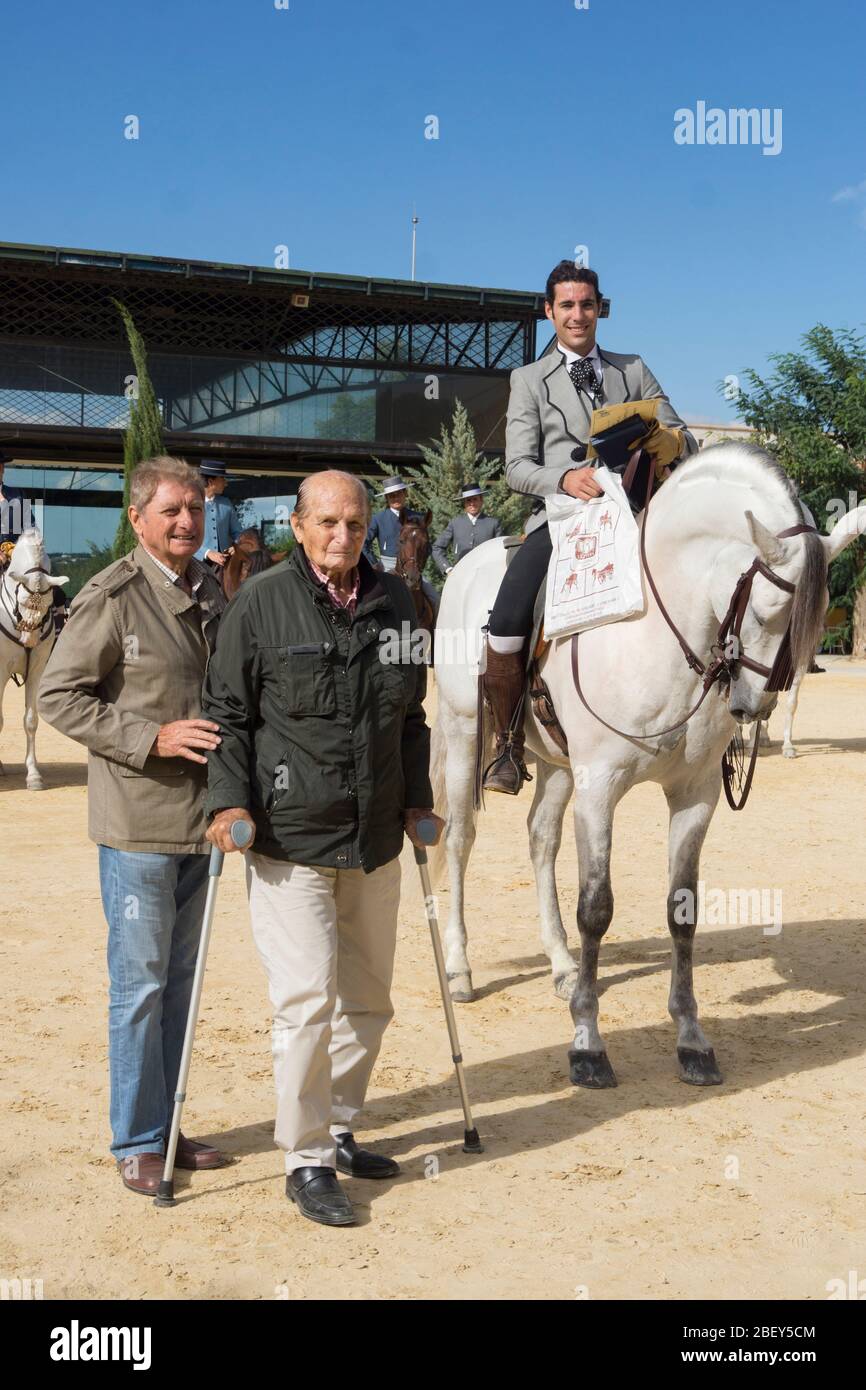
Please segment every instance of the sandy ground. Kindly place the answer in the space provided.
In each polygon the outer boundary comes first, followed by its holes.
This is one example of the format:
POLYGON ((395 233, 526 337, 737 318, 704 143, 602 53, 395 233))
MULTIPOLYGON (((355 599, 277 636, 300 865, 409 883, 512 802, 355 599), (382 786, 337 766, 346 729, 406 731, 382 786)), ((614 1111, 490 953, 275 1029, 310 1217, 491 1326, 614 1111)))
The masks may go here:
MULTIPOLYGON (((281 1157, 273 1145, 268 1006, 264 979, 251 945, 240 861, 229 860, 223 880, 184 1127, 188 1134, 217 1141, 236 1161, 222 1172, 180 1175, 178 1207, 163 1211, 123 1189, 108 1152, 105 937, 94 848, 85 837, 85 767, 79 748, 42 724, 38 744, 47 786, 41 794, 24 791, 20 692, 7 688, 0 751, 8 771, 0 792, 5 891, 0 909, 3 1116, 0 1276, 42 1278, 45 1298, 725 1298, 827 1298, 827 1281, 866 1275, 864 1132, 866 817, 866 667, 840 660, 804 683, 796 729, 800 758, 780 757, 781 715, 773 716, 774 748, 761 758, 749 807, 737 816, 721 805, 709 832, 701 872, 708 887, 780 889, 784 928, 769 936, 759 923, 706 924, 699 931, 696 980, 703 1021, 725 1076, 724 1086, 702 1091, 677 1081, 673 1029, 666 1012, 670 949, 664 919, 666 828, 661 789, 638 787, 620 808, 614 860, 615 919, 602 952, 601 1024, 620 1087, 596 1093, 568 1083, 569 1014, 553 993, 541 948, 524 829, 529 797, 499 798, 483 820, 469 885, 470 948, 479 1000, 458 1010, 468 1081, 486 1152, 467 1158, 414 860, 405 860, 395 992, 396 1015, 373 1079, 365 1138, 400 1160, 404 1172, 393 1184, 347 1183, 362 1219, 359 1227, 332 1231, 303 1221, 285 1197, 281 1157)), ((568 837, 560 859, 563 908, 574 941, 576 853, 568 837)))

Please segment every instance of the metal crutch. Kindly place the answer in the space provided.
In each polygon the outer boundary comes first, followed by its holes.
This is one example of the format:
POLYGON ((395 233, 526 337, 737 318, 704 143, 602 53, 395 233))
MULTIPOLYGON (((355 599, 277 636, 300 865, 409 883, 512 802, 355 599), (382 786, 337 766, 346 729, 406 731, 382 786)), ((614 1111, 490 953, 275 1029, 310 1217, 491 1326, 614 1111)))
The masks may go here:
MULTIPOLYGON (((154 1203, 158 1207, 174 1206, 175 1202, 173 1177, 177 1144, 179 1135, 200 1002, 218 885, 224 863, 224 853, 215 844, 211 849, 208 873, 208 887, 201 933, 175 1097, 175 1102, 163 1173, 154 1203)), ((252 828, 248 821, 236 820, 230 828, 230 836, 237 848, 244 849, 251 839, 252 828)))
MULTIPOLYGON (((419 870, 441 994, 449 1036, 452 1054, 465 1122, 463 1153, 480 1153, 484 1150, 472 1117, 468 1092, 463 1071, 463 1062, 453 1005, 450 995, 440 937, 434 897, 429 876, 427 850, 413 846, 415 858, 419 870)), ((437 833, 435 823, 427 818, 419 820, 416 825, 418 835, 427 845, 435 842, 437 833)))

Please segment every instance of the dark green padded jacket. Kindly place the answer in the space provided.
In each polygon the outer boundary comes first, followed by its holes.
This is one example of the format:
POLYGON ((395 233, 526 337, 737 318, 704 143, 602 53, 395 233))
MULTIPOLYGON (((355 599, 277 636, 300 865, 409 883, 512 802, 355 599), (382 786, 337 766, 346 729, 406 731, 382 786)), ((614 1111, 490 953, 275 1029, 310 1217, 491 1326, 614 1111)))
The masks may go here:
POLYGON ((286 560, 244 584, 222 616, 216 648, 205 677, 202 716, 219 723, 222 742, 208 757, 207 813, 230 807, 246 807, 257 824, 254 851, 303 864, 372 871, 401 853, 404 809, 433 806, 429 774, 429 732, 421 702, 426 688, 426 666, 419 661, 414 602, 401 578, 374 571, 362 555, 359 565, 360 593, 353 619, 333 605, 298 546, 286 560))

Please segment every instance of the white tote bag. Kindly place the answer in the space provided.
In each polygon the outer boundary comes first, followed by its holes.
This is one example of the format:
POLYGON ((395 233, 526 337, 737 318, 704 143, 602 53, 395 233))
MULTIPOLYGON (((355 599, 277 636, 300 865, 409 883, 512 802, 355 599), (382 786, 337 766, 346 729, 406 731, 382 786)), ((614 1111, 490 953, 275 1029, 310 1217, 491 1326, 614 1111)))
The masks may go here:
POLYGON ((568 635, 644 611, 639 550, 639 531, 618 475, 599 465, 594 475, 604 494, 587 502, 560 493, 546 497, 546 505, 552 548, 547 580, 545 610, 545 635, 550 638, 568 635))

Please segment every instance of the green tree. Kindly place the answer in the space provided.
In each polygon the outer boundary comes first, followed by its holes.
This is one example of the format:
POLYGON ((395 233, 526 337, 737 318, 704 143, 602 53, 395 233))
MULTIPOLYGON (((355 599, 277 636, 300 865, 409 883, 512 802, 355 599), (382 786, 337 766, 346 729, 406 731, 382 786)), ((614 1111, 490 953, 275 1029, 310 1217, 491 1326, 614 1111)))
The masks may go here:
MULTIPOLYGON (((466 408, 457 400, 450 425, 442 424, 439 439, 418 447, 424 461, 419 467, 404 466, 402 474, 412 487, 412 507, 432 511, 431 536, 438 536, 461 507, 460 492, 464 484, 475 480, 488 490, 484 511, 501 519, 507 534, 519 534, 531 507, 531 499, 511 491, 504 479, 497 475, 501 467, 499 460, 486 458, 477 447, 475 431, 466 408)), ((441 585, 442 579, 430 561, 426 574, 441 585)), ((380 460, 374 459, 384 475, 392 471, 380 460)), ((372 477, 371 481, 375 487, 382 479, 372 477)))
POLYGON ((319 438, 335 440, 372 440, 375 436, 375 421, 376 411, 375 390, 360 394, 343 393, 334 396, 327 415, 316 423, 316 433, 319 438))
MULTIPOLYGON (((803 351, 772 355, 774 370, 766 381, 750 368, 745 375, 750 387, 741 391, 736 402, 739 415, 754 430, 756 441, 773 454, 798 485, 801 495, 822 529, 829 530, 838 517, 838 501, 848 502, 850 493, 859 501, 864 494, 864 466, 866 462, 866 341, 849 330, 833 330, 819 324, 801 338, 803 351)), ((848 632, 855 653, 866 653, 866 538, 860 538, 845 550, 831 566, 829 579, 830 603, 845 606, 853 616, 848 632)))
POLYGON ((89 554, 85 556, 52 556, 52 567, 54 571, 66 573, 69 578, 69 584, 64 586, 64 591, 69 599, 74 598, 91 578, 109 565, 116 556, 111 545, 101 547, 92 541, 87 541, 89 554))
POLYGON ((126 306, 114 298, 114 304, 124 321, 135 371, 137 390, 130 402, 130 424, 124 435, 124 489, 122 510, 113 548, 113 558, 120 558, 134 549, 137 539, 128 518, 131 474, 139 462, 165 453, 162 423, 158 401, 148 372, 145 345, 126 306))

